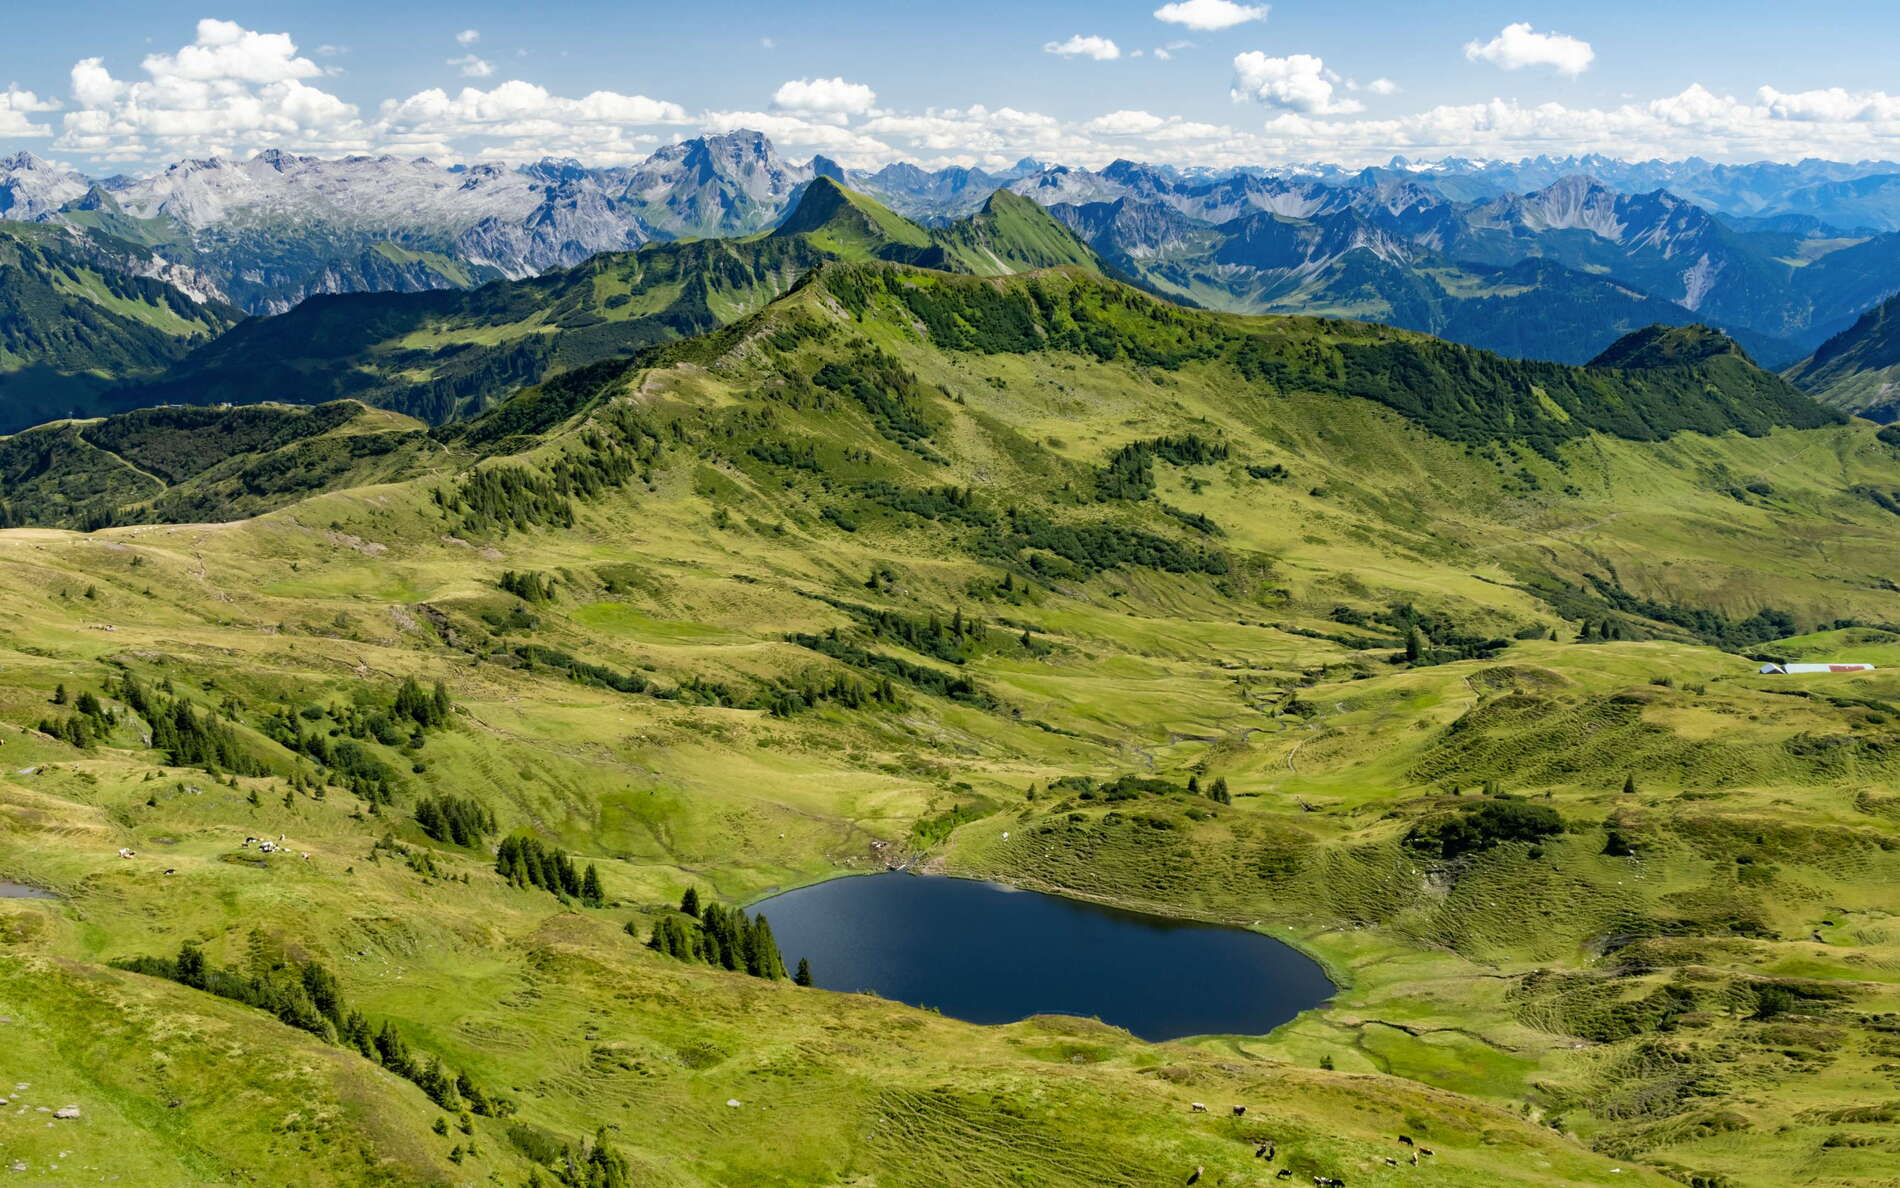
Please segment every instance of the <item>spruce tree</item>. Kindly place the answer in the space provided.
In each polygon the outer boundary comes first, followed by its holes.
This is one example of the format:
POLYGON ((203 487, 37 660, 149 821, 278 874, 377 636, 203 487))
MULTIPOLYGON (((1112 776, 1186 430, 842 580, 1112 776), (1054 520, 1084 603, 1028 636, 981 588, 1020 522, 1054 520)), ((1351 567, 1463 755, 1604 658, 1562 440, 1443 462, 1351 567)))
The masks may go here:
POLYGON ((800 958, 793 980, 796 985, 807 988, 813 984, 811 969, 808 959, 800 958))
POLYGON ((762 914, 754 916, 750 930, 750 942, 747 947, 747 972, 755 976, 776 980, 787 975, 782 959, 766 917, 762 914))
POLYGON ((699 918, 701 914, 700 899, 696 888, 690 886, 683 894, 680 904, 680 911, 695 918, 699 918))
POLYGON ((1622 791, 1625 796, 1633 796, 1637 794, 1638 788, 1633 773, 1627 773, 1623 786, 1622 791))
POLYGON ((176 962, 176 980, 182 984, 195 989, 205 989, 207 982, 207 962, 202 952, 194 942, 187 941, 181 947, 176 962))
POLYGON ((604 901, 604 894, 596 866, 590 863, 586 869, 581 888, 581 898, 587 906, 600 907, 604 901))

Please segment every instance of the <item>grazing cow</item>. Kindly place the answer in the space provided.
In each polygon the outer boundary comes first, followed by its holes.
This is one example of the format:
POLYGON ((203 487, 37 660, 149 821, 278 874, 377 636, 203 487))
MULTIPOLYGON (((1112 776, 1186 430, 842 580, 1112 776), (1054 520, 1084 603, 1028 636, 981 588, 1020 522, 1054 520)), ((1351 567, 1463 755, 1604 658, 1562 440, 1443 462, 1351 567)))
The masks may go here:
POLYGON ((1197 1166, 1187 1179, 1186 1183, 1190 1185, 1196 1184, 1202 1177, 1205 1168, 1201 1166, 1197 1166))
POLYGON ((1418 1153, 1427 1156, 1431 1156, 1436 1153, 1430 1148, 1418 1147, 1418 1153))
POLYGON ((1232 1108, 1232 1115, 1236 1117, 1244 1116, 1247 1111, 1247 1106, 1243 1105, 1234 1105, 1232 1108))
POLYGON ((1395 1167, 1399 1166, 1396 1159, 1389 1157, 1385 1157, 1384 1161, 1388 1166, 1395 1167))
POLYGON ((1208 1108, 1204 1103, 1196 1102, 1191 1102, 1190 1107, 1191 1113, 1204 1113, 1208 1112, 1208 1108))
POLYGON ((1409 1136, 1401 1133, 1397 1138, 1397 1142, 1409 1146, 1415 1145, 1413 1139, 1409 1136))
POLYGON ((1293 1175, 1290 1169, 1282 1168, 1276 1174, 1276 1179, 1291 1179, 1293 1175))

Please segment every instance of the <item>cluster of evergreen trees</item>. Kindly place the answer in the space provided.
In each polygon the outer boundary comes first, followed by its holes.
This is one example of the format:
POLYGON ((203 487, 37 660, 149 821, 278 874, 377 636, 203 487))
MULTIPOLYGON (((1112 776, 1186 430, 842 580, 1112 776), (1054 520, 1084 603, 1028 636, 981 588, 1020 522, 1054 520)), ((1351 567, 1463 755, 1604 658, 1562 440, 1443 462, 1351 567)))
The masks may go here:
MULTIPOLYGON (((632 1172, 627 1160, 608 1144, 607 1128, 602 1127, 597 1130, 592 1143, 577 1153, 564 1145, 556 1147, 543 1163, 555 1163, 554 1174, 563 1188, 633 1188, 632 1172)), ((548 1182, 542 1176, 539 1169, 531 1169, 526 1188, 547 1188, 548 1182)), ((511 1141, 520 1149, 524 1147, 518 1131, 511 1131, 511 1141)))
POLYGON ((795 633, 786 636, 787 641, 829 657, 849 666, 875 674, 880 678, 873 694, 873 699, 884 704, 896 704, 897 697, 891 682, 893 677, 920 691, 986 708, 994 708, 998 703, 987 692, 967 678, 905 661, 900 658, 870 651, 843 638, 835 627, 823 634, 795 633))
POLYGON ((1527 801, 1504 793, 1495 793, 1450 815, 1418 823, 1407 832, 1406 841, 1412 847, 1447 859, 1487 849, 1507 840, 1534 843, 1564 832, 1565 823, 1556 810, 1549 805, 1527 801))
POLYGON ((1217 777, 1203 788, 1197 775, 1190 775, 1186 790, 1193 795, 1204 795, 1209 799, 1219 804, 1232 805, 1232 795, 1225 776, 1217 777))
POLYGON ((1225 777, 1217 777, 1203 788, 1198 775, 1190 775, 1184 786, 1163 778, 1125 774, 1108 781, 1098 781, 1091 777, 1078 775, 1059 777, 1049 783, 1050 794, 1070 794, 1083 801, 1122 802, 1148 796, 1203 796, 1220 804, 1232 804, 1232 797, 1225 777))
POLYGON ((266 765, 242 747, 234 728, 210 710, 201 712, 186 699, 166 696, 172 688, 168 677, 154 691, 129 673, 124 673, 108 691, 152 726, 151 747, 165 753, 172 765, 253 776, 269 774, 266 765))
POLYGON ((1028 558, 1029 567, 1061 578, 1135 566, 1182 574, 1202 573, 1220 576, 1230 572, 1231 565, 1224 552, 1193 548, 1143 530, 1110 523, 1059 524, 1039 515, 1012 507, 1007 510, 1008 522, 977 541, 978 551, 1014 560, 1022 550, 1041 550, 1028 558), (1052 565, 1043 554, 1053 554, 1073 568, 1052 565))
POLYGON ((462 477, 451 493, 437 487, 434 500, 447 514, 459 516, 461 529, 471 534, 504 533, 536 526, 569 527, 574 523, 574 498, 589 499, 629 482, 639 470, 639 457, 629 449, 592 431, 582 436, 578 448, 569 451, 542 472, 514 465, 475 468, 462 477))
POLYGON ((274 1014, 283 1022, 332 1043, 352 1049, 414 1083, 440 1107, 453 1113, 465 1109, 487 1116, 503 1116, 513 1111, 512 1103, 489 1096, 464 1072, 452 1074, 433 1056, 425 1062, 415 1056, 393 1024, 386 1020, 378 1030, 362 1012, 348 1008, 335 975, 320 963, 284 963, 256 976, 213 966, 194 942, 183 943, 176 958, 142 957, 113 963, 118 968, 166 979, 274 1014))
POLYGON ((755 707, 764 709, 774 717, 789 718, 824 704, 833 704, 852 710, 880 707, 894 707, 902 704, 887 676, 869 684, 837 673, 809 675, 797 680, 777 680, 760 692, 755 701, 755 707))
POLYGON ((1153 462, 1158 458, 1180 466, 1205 464, 1223 460, 1228 457, 1228 448, 1224 442, 1212 441, 1190 433, 1176 437, 1170 436, 1128 443, 1115 451, 1096 478, 1096 497, 1100 500, 1143 500, 1153 494, 1156 486, 1153 470, 1153 462))
POLYGON ((960 608, 956 608, 947 622, 934 612, 925 617, 911 616, 895 611, 870 608, 847 603, 833 603, 856 618, 873 638, 901 644, 911 650, 953 664, 961 664, 979 653, 988 639, 989 627, 979 618, 966 618, 960 608))
POLYGON ((941 520, 987 527, 995 522, 995 515, 976 501, 973 488, 949 486, 918 489, 900 486, 880 479, 859 484, 857 492, 860 496, 882 507, 936 521, 941 520))
POLYGON ((412 678, 402 680, 387 709, 371 700, 368 704, 346 703, 325 708, 310 706, 293 715, 286 706, 262 721, 261 729, 272 740, 311 759, 337 785, 347 787, 375 805, 392 804, 399 782, 395 771, 365 744, 372 741, 388 747, 418 748, 424 744, 427 731, 446 727, 453 717, 453 700, 440 680, 428 692, 412 678), (328 717, 335 723, 326 731, 311 727, 328 717))
POLYGON ((543 844, 531 836, 510 836, 501 842, 497 852, 496 871, 516 887, 538 887, 567 898, 576 899, 588 906, 600 907, 605 899, 596 866, 589 864, 583 873, 563 850, 543 844))
MULTIPOLYGON (((702 905, 696 890, 689 888, 682 899, 679 915, 664 915, 656 924, 648 946, 678 960, 699 961, 720 968, 769 979, 785 978, 787 973, 766 917, 762 914, 748 918, 742 910, 714 903, 702 905)), ((809 984, 809 965, 801 961, 802 984, 809 984)))
MULTIPOLYGON (((350 789, 375 805, 392 803, 396 787, 396 775, 393 769, 355 738, 340 736, 351 730, 361 730, 365 739, 374 723, 364 716, 337 709, 343 720, 326 735, 303 727, 295 718, 281 714, 265 719, 262 728, 266 734, 280 744, 311 759, 330 782, 350 789)), ((377 735, 379 741, 387 741, 392 745, 403 741, 403 736, 390 732, 377 735)), ((386 724, 390 719, 384 714, 381 720, 386 724)))
POLYGON ((1644 638, 1625 626, 1622 622, 1611 618, 1604 618, 1600 620, 1586 620, 1579 629, 1578 642, 1605 642, 1644 638))
POLYGON ((503 573, 498 582, 499 587, 504 591, 531 603, 541 604, 551 601, 555 596, 557 585, 550 575, 532 571, 518 572, 510 570, 503 573))
POLYGON ((497 828, 492 811, 473 799, 451 795, 425 797, 417 803, 414 816, 420 827, 433 840, 464 847, 475 847, 497 828))
POLYGON ((438 728, 449 724, 453 710, 453 704, 444 684, 439 680, 435 682, 432 691, 425 693, 413 678, 405 677, 395 695, 393 708, 396 717, 413 722, 420 729, 438 728))
POLYGON ((541 665, 561 670, 569 679, 581 684, 598 686, 625 693, 642 693, 648 691, 650 684, 646 677, 635 672, 622 673, 608 667, 579 659, 557 649, 537 644, 522 644, 513 649, 514 655, 529 666, 541 665))
POLYGON ((1532 591, 1565 618, 1583 621, 1580 642, 1649 638, 1633 620, 1646 620, 1669 625, 1707 644, 1728 651, 1743 652, 1767 642, 1797 634, 1801 630, 1791 613, 1767 607, 1744 620, 1734 620, 1718 611, 1702 607, 1660 602, 1631 594, 1616 581, 1589 574, 1590 590, 1548 576, 1531 587, 1532 591), (1617 613, 1617 618, 1605 613, 1606 609, 1617 613))
POLYGON ((1511 640, 1474 633, 1447 617, 1419 610, 1409 602, 1395 605, 1372 616, 1372 621, 1397 631, 1403 640, 1403 655, 1406 663, 1417 666, 1432 666, 1459 660, 1489 658, 1509 647, 1511 640))
POLYGON ((117 725, 117 715, 105 707, 91 691, 83 691, 75 698, 70 697, 64 683, 57 686, 53 699, 55 705, 72 705, 74 712, 62 718, 43 718, 37 728, 43 733, 62 740, 79 749, 90 749, 98 738, 107 734, 117 725))
POLYGON ((812 375, 812 384, 850 398, 863 408, 881 435, 898 444, 930 455, 923 443, 935 431, 926 414, 920 383, 891 356, 874 347, 862 349, 846 362, 827 362, 812 375))

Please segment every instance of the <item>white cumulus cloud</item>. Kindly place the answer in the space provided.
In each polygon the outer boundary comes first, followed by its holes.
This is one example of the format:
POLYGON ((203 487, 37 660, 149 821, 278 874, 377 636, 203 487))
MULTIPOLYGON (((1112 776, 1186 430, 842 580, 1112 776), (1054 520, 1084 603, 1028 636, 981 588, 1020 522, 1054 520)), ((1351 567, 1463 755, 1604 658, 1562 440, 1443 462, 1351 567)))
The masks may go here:
POLYGON ((115 78, 100 58, 81 59, 69 72, 75 109, 66 113, 57 147, 112 159, 136 158, 160 149, 168 153, 216 153, 268 145, 355 152, 363 147, 364 132, 353 105, 301 81, 324 73, 313 61, 300 55, 288 34, 250 31, 232 22, 208 19, 197 22, 195 41, 171 54, 151 53, 140 62, 146 78, 134 81, 115 78))
POLYGON ((1216 31, 1244 23, 1265 19, 1269 12, 1266 5, 1253 6, 1236 3, 1231 0, 1181 0, 1156 9, 1153 14, 1156 20, 1180 25, 1199 31, 1216 31))
POLYGON ((841 77, 788 80, 773 93, 773 104, 788 110, 811 113, 864 114, 874 110, 877 93, 868 85, 846 81, 841 77))
POLYGON ((1367 90, 1376 95, 1385 96, 1396 94, 1401 90, 1398 84, 1388 78, 1381 77, 1375 79, 1366 86, 1367 90))
POLYGON ((1516 70, 1533 67, 1549 67, 1561 74, 1576 76, 1585 71, 1594 59, 1594 51, 1588 42, 1564 34, 1536 32, 1529 23, 1519 22, 1507 26, 1488 42, 1471 41, 1463 49, 1468 60, 1488 62, 1506 70, 1516 70))
POLYGON ((1121 57, 1121 50, 1112 40, 1098 36, 1077 34, 1062 42, 1049 42, 1044 45, 1044 52, 1067 57, 1085 56, 1100 61, 1114 60, 1121 57))
POLYGON ((0 136, 41 137, 52 135, 50 125, 34 122, 29 116, 56 110, 61 106, 57 100, 41 100, 32 92, 9 85, 5 92, 0 92, 0 136))
POLYGON ((1237 55, 1234 59, 1235 80, 1233 94, 1236 99, 1252 99, 1269 106, 1309 115, 1329 115, 1348 114, 1361 110, 1361 105, 1355 100, 1335 98, 1337 78, 1317 56, 1304 54, 1273 58, 1256 50, 1237 55))
POLYGON ((1163 118, 1142 110, 1119 110, 1095 118, 1082 125, 1085 131, 1116 135, 1138 135, 1152 132, 1164 126, 1166 122, 1163 118))
POLYGON ((1772 118, 1794 121, 1843 122, 1893 121, 1900 118, 1900 100, 1881 92, 1849 92, 1839 87, 1794 93, 1784 93, 1770 86, 1762 86, 1756 93, 1772 118))
POLYGON ((480 31, 470 28, 458 32, 455 36, 456 42, 465 47, 471 46, 480 39, 480 31))
POLYGON ((492 64, 471 53, 461 57, 446 60, 447 65, 458 67, 462 76, 474 78, 487 78, 495 72, 492 64))

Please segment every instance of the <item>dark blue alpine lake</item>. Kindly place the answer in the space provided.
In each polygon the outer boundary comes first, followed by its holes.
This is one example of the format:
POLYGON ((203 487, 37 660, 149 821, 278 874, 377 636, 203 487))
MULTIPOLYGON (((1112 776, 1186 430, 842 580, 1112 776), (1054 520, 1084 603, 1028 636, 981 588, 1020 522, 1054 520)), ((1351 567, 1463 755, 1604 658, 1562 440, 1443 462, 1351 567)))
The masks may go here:
POLYGON ((788 968, 809 958, 816 986, 837 991, 865 991, 976 1023, 1004 1023, 1044 1013, 1095 1017, 1154 1042, 1199 1034, 1263 1034, 1324 1001, 1336 989, 1316 962, 1294 948, 1257 932, 1171 920, 976 881, 886 873, 842 878, 774 896, 751 908, 767 916, 788 968))

